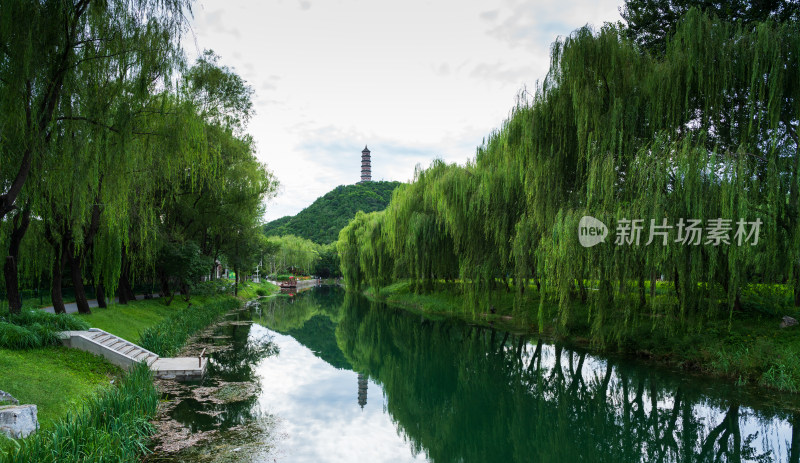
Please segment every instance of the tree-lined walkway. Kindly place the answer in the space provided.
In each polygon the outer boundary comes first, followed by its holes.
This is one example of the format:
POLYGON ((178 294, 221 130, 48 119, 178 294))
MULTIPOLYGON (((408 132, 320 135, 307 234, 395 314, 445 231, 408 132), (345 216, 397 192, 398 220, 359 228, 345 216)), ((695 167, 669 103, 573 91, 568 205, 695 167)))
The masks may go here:
MULTIPOLYGON (((76 301, 71 303, 66 303, 64 304, 67 314, 78 313, 78 307, 76 301)), ((96 299, 92 299, 87 301, 90 308, 94 308, 99 307, 98 303, 96 299)), ((54 306, 49 306, 40 309, 50 313, 55 313, 54 306)), ((145 297, 145 295, 141 294, 136 296, 138 300, 145 297)), ((152 299, 161 297, 157 294, 151 294, 152 299)), ((113 303, 119 303, 119 298, 115 298, 113 303)))

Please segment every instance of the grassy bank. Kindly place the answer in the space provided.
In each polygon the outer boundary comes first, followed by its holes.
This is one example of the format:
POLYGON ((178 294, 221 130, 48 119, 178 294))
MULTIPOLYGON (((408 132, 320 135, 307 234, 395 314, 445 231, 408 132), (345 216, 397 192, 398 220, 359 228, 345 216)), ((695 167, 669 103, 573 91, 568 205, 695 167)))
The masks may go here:
MULTIPOLYGON (((13 341, 18 338, 23 341, 12 343, 14 349, 0 349, 0 389, 10 393, 24 403, 32 403, 38 406, 41 429, 34 437, 17 442, 24 443, 20 449, 14 441, 0 437, 0 461, 77 461, 76 452, 86 456, 80 461, 128 461, 143 450, 150 431, 147 421, 151 415, 148 407, 132 406, 136 413, 130 414, 113 411, 115 423, 106 422, 96 415, 106 416, 116 405, 131 400, 147 401, 148 389, 137 386, 143 393, 137 399, 135 390, 109 386, 113 384, 138 384, 144 380, 140 377, 132 378, 102 358, 82 351, 51 345, 57 343, 45 328, 66 329, 52 321, 71 324, 67 329, 100 328, 142 345, 162 355, 169 355, 179 350, 191 335, 207 326, 224 313, 239 305, 250 294, 246 292, 237 299, 225 294, 194 296, 190 304, 176 297, 168 307, 160 299, 142 300, 123 305, 113 304, 106 309, 94 308, 92 315, 58 316, 38 312, 13 320, 21 324, 5 328, 6 338, 13 341), (85 428, 90 425, 99 427, 96 433, 85 428), (118 450, 110 451, 107 441, 118 450), (25 336, 12 337, 21 331, 25 336), (52 458, 43 456, 51 451, 52 458)), ((258 285, 246 284, 243 288, 254 293, 272 290, 268 284, 258 285)), ((152 387, 152 378, 144 382, 152 387)))
MULTIPOLYGON (((654 329, 649 321, 640 323, 632 332, 615 343, 603 346, 589 345, 588 307, 576 305, 572 316, 564 328, 557 325, 554 314, 545 317, 543 334, 546 338, 584 346, 603 353, 620 353, 711 375, 729 378, 739 384, 749 384, 800 393, 800 327, 778 328, 783 313, 771 313, 754 310, 733 312, 730 320, 706 320, 701 330, 679 332, 654 329)), ((457 284, 438 283, 432 291, 421 294, 414 293, 410 284, 401 282, 380 289, 377 293, 371 288, 364 293, 369 297, 429 315, 461 318, 470 322, 513 331, 540 335, 535 315, 538 309, 538 296, 531 293, 531 306, 514 312, 514 293, 500 289, 491 293, 488 305, 496 310, 493 314, 489 308, 484 312, 475 315, 464 310, 464 297, 457 284)), ((555 307, 550 310, 546 306, 545 313, 555 314, 555 307)), ((785 313, 797 318, 797 312, 785 313)))
POLYGON ((254 299, 260 296, 266 296, 280 291, 279 287, 273 284, 266 282, 256 283, 250 282, 246 282, 239 285, 238 297, 244 300, 254 299))
POLYGON ((84 401, 80 406, 70 409, 64 418, 57 421, 50 427, 22 440, 0 458, 0 462, 9 463, 51 462, 56 463, 71 461, 78 462, 136 461, 146 449, 146 443, 153 430, 149 421, 154 417, 158 407, 159 393, 153 383, 151 373, 145 365, 139 365, 124 376, 117 387, 104 388, 84 401))
POLYGON ((88 391, 107 386, 122 375, 122 371, 102 358, 86 352, 59 346, 51 346, 42 348, 23 350, 0 349, 0 389, 10 393, 23 404, 29 403, 36 404, 38 408, 38 417, 42 430, 47 430, 70 409, 79 404, 88 391))
POLYGON ((223 296, 210 299, 199 305, 193 305, 184 309, 173 312, 156 324, 149 327, 142 331, 139 340, 140 346, 163 357, 175 356, 192 335, 210 325, 225 313, 236 308, 241 304, 240 300, 231 296, 223 296))
MULTIPOLYGON (((157 324, 170 315, 185 309, 190 304, 176 298, 168 307, 159 299, 141 300, 124 305, 114 304, 107 309, 93 308, 91 315, 79 315, 78 318, 87 322, 90 326, 102 329, 137 344, 141 332, 150 327, 157 324)), ((203 302, 199 300, 191 302, 198 304, 203 302)))

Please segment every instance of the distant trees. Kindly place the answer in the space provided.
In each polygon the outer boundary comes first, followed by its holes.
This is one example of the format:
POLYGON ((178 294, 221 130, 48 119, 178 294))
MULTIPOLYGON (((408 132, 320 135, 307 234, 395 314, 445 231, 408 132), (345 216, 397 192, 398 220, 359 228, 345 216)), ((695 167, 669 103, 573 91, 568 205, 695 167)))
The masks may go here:
POLYGON ((271 237, 267 239, 276 245, 272 254, 268 256, 265 263, 271 274, 275 274, 285 272, 299 274, 310 274, 319 256, 320 245, 309 240, 292 235, 286 235, 278 237, 271 237))

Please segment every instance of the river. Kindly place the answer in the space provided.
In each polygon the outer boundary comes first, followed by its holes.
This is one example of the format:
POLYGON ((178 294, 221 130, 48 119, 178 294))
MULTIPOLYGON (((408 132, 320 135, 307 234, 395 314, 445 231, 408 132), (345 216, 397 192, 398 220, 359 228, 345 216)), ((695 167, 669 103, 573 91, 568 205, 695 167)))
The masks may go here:
POLYGON ((181 439, 194 444, 176 452, 157 451, 150 461, 263 462, 591 462, 800 461, 800 397, 733 386, 729 381, 714 380, 647 365, 628 359, 592 355, 584 351, 450 320, 433 320, 347 293, 337 287, 321 287, 297 295, 268 297, 235 314, 200 340, 212 350, 208 376, 202 383, 185 386, 167 397, 174 400, 167 416, 188 430, 181 439))

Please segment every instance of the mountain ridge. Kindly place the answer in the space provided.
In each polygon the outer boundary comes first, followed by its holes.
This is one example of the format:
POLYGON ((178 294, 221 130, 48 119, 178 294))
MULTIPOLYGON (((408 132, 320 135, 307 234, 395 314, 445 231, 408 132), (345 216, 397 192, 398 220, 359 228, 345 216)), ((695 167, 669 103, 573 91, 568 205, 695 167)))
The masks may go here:
POLYGON ((354 217, 358 211, 371 212, 385 209, 391 199, 392 193, 402 182, 377 181, 346 185, 340 185, 317 199, 310 205, 294 216, 285 216, 269 222, 263 226, 263 231, 266 236, 278 236, 290 234, 311 240, 319 244, 328 244, 337 240, 339 231, 354 217))

